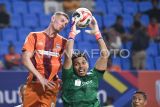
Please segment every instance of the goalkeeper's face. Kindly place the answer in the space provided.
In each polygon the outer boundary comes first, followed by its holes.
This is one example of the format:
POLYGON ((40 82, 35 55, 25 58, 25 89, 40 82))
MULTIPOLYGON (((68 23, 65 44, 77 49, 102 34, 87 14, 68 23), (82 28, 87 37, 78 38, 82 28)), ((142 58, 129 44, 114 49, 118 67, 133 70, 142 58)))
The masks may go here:
POLYGON ((74 70, 78 76, 85 76, 87 73, 89 66, 87 60, 83 57, 78 57, 74 59, 73 62, 73 66, 74 70))
POLYGON ((67 23, 68 25, 69 20, 63 15, 55 15, 57 16, 53 16, 52 19, 51 23, 53 28, 56 32, 60 32, 65 26, 66 28, 67 23))
POLYGON ((132 106, 135 107, 146 107, 144 106, 148 103, 147 102, 143 95, 138 93, 134 95, 132 99, 132 106))

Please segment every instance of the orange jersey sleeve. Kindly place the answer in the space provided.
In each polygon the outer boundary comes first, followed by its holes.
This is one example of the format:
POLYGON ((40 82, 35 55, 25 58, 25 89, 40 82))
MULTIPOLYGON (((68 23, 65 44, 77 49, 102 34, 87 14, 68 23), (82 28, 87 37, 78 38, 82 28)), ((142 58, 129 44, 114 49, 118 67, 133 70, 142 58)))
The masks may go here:
POLYGON ((35 48, 35 41, 36 41, 33 33, 30 33, 26 38, 25 42, 22 49, 23 53, 25 51, 33 52, 35 48))

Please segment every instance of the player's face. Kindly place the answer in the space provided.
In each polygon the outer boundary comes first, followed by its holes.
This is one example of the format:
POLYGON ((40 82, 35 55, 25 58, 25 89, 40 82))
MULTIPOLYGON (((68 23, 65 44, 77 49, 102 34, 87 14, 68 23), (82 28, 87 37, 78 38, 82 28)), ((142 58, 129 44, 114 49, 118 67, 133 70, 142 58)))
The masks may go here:
POLYGON ((53 27, 56 32, 60 32, 68 23, 69 22, 67 18, 63 15, 59 15, 52 17, 52 25, 53 27))
POLYGON ((87 60, 83 57, 79 57, 75 59, 74 58, 73 65, 74 69, 77 74, 77 75, 81 76, 85 76, 88 70, 88 66, 89 68, 87 60))
POLYGON ((142 94, 138 94, 138 93, 134 95, 132 101, 132 103, 133 107, 146 107, 144 106, 148 103, 147 102, 144 98, 142 94))

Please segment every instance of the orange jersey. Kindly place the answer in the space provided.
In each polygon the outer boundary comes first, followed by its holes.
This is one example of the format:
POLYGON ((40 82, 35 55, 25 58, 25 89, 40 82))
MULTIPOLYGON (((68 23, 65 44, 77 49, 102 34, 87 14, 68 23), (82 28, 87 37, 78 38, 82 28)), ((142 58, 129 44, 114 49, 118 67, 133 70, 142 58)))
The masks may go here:
MULTIPOLYGON (((43 32, 31 32, 26 39, 23 47, 22 51, 26 51, 33 52, 34 54, 32 58, 31 57, 32 62, 35 67, 40 73, 42 75, 47 79, 49 80, 49 81, 53 79, 53 78, 58 72, 61 66, 61 57, 63 53, 67 40, 58 34, 57 35, 53 37, 49 37, 46 33, 42 31, 43 32)), ((33 81, 31 80, 35 79, 32 73, 29 74, 28 82, 33 81)))

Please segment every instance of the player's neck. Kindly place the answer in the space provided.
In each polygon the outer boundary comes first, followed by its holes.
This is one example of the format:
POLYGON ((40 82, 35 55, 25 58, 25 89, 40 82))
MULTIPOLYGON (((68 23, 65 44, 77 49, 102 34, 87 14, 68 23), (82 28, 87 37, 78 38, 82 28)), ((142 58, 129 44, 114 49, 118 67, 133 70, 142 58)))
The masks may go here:
POLYGON ((49 27, 43 31, 50 37, 53 37, 57 35, 57 32, 55 30, 50 27, 49 27))

